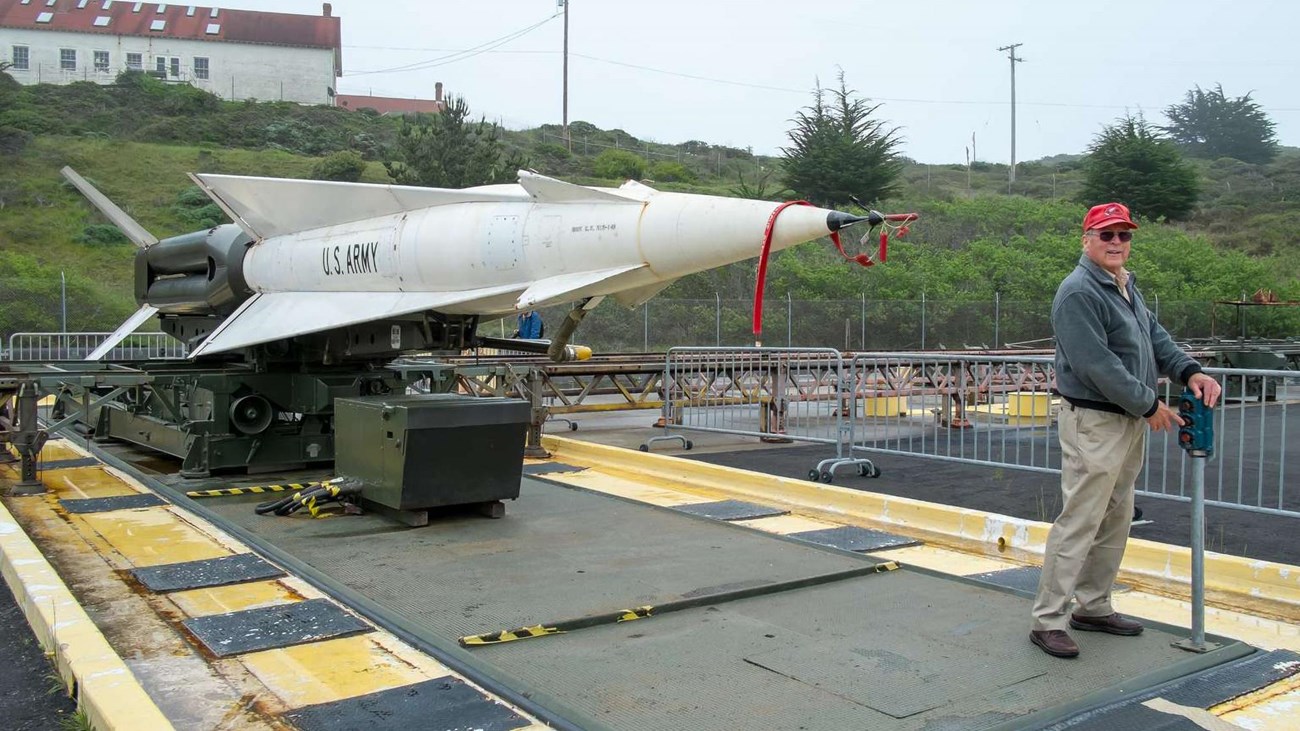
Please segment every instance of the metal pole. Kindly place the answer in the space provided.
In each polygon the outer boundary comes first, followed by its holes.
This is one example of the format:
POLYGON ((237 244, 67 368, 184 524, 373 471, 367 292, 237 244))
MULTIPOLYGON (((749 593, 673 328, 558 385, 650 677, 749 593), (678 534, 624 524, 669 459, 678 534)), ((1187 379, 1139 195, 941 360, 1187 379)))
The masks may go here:
POLYGON ((926 346, 926 294, 923 290, 921 298, 921 350, 925 350, 926 346))
POLYGON ((715 291, 715 347, 720 347, 721 333, 721 315, 720 294, 715 291))
POLYGON ((61 288, 62 332, 67 334, 67 309, 66 286, 66 277, 65 272, 61 270, 60 274, 61 278, 61 288))
POLYGON ((861 295, 861 348, 864 352, 866 349, 865 341, 866 321, 866 304, 865 291, 861 295))
POLYGON ((649 348, 648 344, 649 340, 649 324, 648 301, 643 304, 643 352, 649 352, 649 348))
POLYGON ((789 291, 787 293, 787 347, 792 347, 792 323, 793 319, 792 314, 792 297, 789 291))
POLYGON ((1000 292, 995 292, 995 315, 994 330, 993 347, 995 350, 1000 349, 1000 292))
POLYGON ((562 5, 564 14, 563 57, 563 133, 568 151, 572 153, 572 142, 569 129, 568 116, 568 56, 569 34, 569 5, 572 0, 556 0, 562 5))
POLYGON ((1191 643, 1196 647, 1205 648, 1205 594, 1204 559, 1205 537, 1204 492, 1204 478, 1207 457, 1203 454, 1192 454, 1192 529, 1191 562, 1192 606, 1192 632, 1191 643))

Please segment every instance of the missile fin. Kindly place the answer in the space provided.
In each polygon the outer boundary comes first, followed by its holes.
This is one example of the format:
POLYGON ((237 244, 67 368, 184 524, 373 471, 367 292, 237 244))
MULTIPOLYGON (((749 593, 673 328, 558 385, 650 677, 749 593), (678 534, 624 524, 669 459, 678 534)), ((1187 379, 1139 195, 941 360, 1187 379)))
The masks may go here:
POLYGON ((599 270, 572 273, 555 276, 532 283, 519 297, 516 304, 516 309, 525 310, 541 303, 549 303, 561 298, 574 299, 580 296, 591 296, 591 292, 578 295, 581 290, 625 274, 648 268, 645 264, 638 264, 599 270))
POLYGON ((142 248, 148 248, 159 240, 69 166, 65 166, 61 171, 62 175, 76 188, 129 239, 142 248))
POLYGON ((621 304, 630 308, 640 306, 667 288, 678 279, 674 278, 666 281, 657 282, 650 285, 621 291, 614 294, 614 298, 621 304))
POLYGON ((626 204, 643 204, 642 200, 594 188, 577 185, 526 171, 519 171, 519 183, 535 201, 547 203, 603 203, 626 204))
POLYGON ((442 205, 475 202, 526 202, 531 199, 520 189, 513 186, 493 186, 492 190, 462 190, 371 184, 203 174, 190 176, 244 231, 256 240, 442 205))
POLYGON ((510 295, 522 289, 522 285, 506 285, 496 287, 448 292, 287 292, 261 293, 247 300, 215 330, 190 354, 191 358, 361 323, 472 302, 476 300, 510 295))
POLYGON ((157 308, 151 305, 145 304, 134 314, 123 323, 104 341, 84 359, 90 361, 96 361, 102 358, 158 312, 157 308))

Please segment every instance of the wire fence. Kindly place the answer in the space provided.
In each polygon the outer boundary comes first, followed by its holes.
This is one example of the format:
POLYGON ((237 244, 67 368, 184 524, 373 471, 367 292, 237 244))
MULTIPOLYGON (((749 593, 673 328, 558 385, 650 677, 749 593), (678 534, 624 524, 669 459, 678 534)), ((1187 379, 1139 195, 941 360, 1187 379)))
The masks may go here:
MULTIPOLYGON (((931 299, 922 292, 916 300, 855 299, 845 300, 811 300, 769 296, 762 320, 762 344, 766 346, 839 349, 844 351, 1038 348, 1051 347, 1050 301, 1009 300, 996 295, 992 300, 931 299)), ((715 297, 711 299, 676 299, 656 298, 632 311, 610 303, 591 311, 574 339, 601 352, 659 352, 675 346, 716 347, 754 345, 752 300, 715 297)), ((1164 327, 1179 341, 1250 337, 1292 338, 1295 351, 1300 351, 1300 310, 1254 311, 1207 301, 1162 301, 1155 296, 1148 302, 1164 327)), ((539 310, 547 323, 560 323, 570 307, 556 306, 539 310)), ((498 326, 508 334, 515 328, 512 320, 498 326)), ((495 334, 494 323, 485 324, 488 334, 495 334)))

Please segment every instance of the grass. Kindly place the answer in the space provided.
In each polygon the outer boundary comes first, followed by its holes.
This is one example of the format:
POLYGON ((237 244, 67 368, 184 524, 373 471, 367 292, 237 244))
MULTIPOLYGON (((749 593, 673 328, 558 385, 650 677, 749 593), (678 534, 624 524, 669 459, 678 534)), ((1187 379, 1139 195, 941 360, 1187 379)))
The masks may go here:
POLYGON ((85 712, 79 709, 70 715, 60 719, 59 724, 61 731, 96 731, 85 712))

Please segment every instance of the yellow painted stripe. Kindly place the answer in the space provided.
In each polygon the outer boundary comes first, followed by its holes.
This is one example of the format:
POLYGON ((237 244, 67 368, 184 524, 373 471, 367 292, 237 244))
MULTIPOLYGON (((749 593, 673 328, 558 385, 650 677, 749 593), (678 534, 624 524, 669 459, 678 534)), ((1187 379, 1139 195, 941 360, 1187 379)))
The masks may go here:
POLYGON ((335 701, 413 684, 436 677, 400 660, 366 636, 354 636, 241 655, 240 660, 265 686, 292 707, 335 701))
POLYGON ((307 487, 319 485, 319 482, 295 483, 275 485, 256 486, 203 490, 185 492, 187 496, 192 498, 234 496, 249 494, 258 494, 278 492, 293 490, 301 490, 307 487))
POLYGON ((214 558, 230 555, 231 551, 190 525, 181 521, 166 508, 156 507, 146 509, 126 510, 75 515, 70 516, 74 524, 84 523, 83 534, 92 530, 134 566, 142 567, 214 558))
POLYGON ((67 683, 76 682, 80 706, 94 728, 100 731, 133 731, 139 729, 166 731, 173 728, 53 569, 5 507, 0 503, 0 569, 41 645, 52 655, 59 672, 67 683))
POLYGON ((187 616, 197 617, 300 601, 303 597, 277 580, 268 580, 168 593, 167 597, 187 616))
MULTIPOLYGON (((782 506, 809 516, 882 528, 969 553, 999 555, 1024 564, 1041 563, 1050 524, 903 498, 796 480, 547 435, 542 440, 557 460, 632 480, 642 480, 687 493, 713 498, 731 496, 782 506)), ((1206 554, 1206 573, 1208 599, 1223 605, 1300 621, 1300 567, 1210 553, 1206 554)), ((1125 584, 1186 595, 1190 581, 1190 551, 1186 548, 1132 538, 1124 558, 1121 577, 1125 584)))

